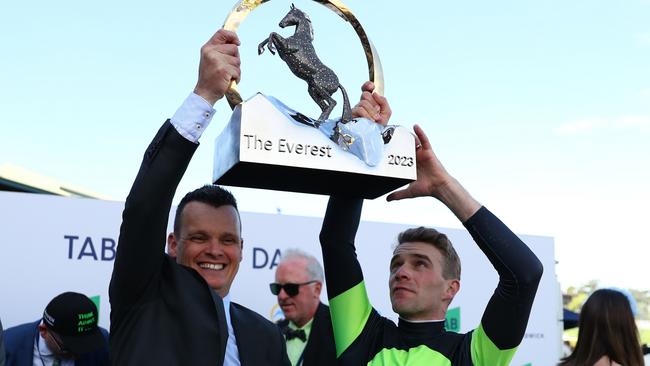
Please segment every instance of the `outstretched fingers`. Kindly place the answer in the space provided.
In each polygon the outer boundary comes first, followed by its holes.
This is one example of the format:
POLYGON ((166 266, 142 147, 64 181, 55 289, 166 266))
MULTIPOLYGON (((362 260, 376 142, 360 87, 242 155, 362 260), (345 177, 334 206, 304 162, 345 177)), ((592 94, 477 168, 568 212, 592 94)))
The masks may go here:
POLYGON ((413 127, 415 135, 415 152, 417 171, 417 180, 411 183, 404 189, 396 191, 387 196, 388 201, 433 195, 437 188, 445 184, 448 180, 448 175, 436 157, 429 140, 423 130, 418 124, 413 127))
POLYGON ((400 190, 395 191, 391 193, 386 197, 387 201, 394 201, 403 199, 412 198, 414 197, 410 189, 410 184, 407 188, 400 190))
POLYGON ((416 149, 423 148, 421 149, 428 150, 432 150, 432 148, 430 142, 423 129, 417 124, 415 124, 413 128, 414 128, 415 135, 416 139, 416 149))

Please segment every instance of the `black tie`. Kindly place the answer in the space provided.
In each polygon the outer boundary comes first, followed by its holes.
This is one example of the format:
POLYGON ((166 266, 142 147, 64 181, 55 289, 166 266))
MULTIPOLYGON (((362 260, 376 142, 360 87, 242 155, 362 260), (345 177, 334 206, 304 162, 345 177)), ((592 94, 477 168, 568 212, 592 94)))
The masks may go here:
POLYGON ((288 327, 284 329, 284 333, 288 342, 290 340, 296 338, 297 338, 304 342, 306 341, 306 335, 304 331, 305 330, 299 329, 294 330, 288 327))

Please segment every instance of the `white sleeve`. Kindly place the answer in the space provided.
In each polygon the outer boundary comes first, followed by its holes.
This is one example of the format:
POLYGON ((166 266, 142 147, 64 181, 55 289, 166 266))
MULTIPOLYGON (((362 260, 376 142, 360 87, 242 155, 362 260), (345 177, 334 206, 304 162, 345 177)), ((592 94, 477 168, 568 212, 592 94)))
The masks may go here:
POLYGON ((181 135, 190 141, 197 143, 203 132, 209 124, 214 116, 215 110, 207 101, 198 95, 192 92, 178 109, 170 120, 171 123, 181 135))

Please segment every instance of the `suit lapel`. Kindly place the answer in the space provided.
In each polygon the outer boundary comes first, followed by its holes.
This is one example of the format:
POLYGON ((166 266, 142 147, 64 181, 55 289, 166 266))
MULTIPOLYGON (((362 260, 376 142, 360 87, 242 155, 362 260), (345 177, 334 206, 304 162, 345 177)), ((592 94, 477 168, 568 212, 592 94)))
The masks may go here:
POLYGON ((303 364, 312 364, 312 357, 313 349, 315 349, 319 346, 316 345, 322 340, 318 339, 321 333, 320 329, 323 325, 323 321, 319 319, 322 318, 322 312, 325 308, 321 302, 315 314, 313 319, 312 326, 309 338, 303 352, 303 364))
POLYGON ((237 304, 231 302, 230 309, 231 320, 238 350, 240 362, 242 366, 254 365, 251 358, 254 351, 251 351, 249 341, 252 339, 256 339, 256 337, 252 337, 250 333, 253 329, 248 322, 248 320, 243 311, 238 308, 237 304))
POLYGON ((219 349, 221 350, 219 364, 223 364, 225 358, 228 335, 227 321, 225 315, 224 305, 222 300, 216 292, 212 290, 210 290, 214 303, 217 313, 219 329, 219 349))
POLYGON ((33 364, 34 352, 35 343, 38 342, 39 333, 38 326, 41 322, 40 320, 35 322, 31 326, 31 338, 25 338, 21 345, 19 349, 15 351, 14 356, 16 359, 16 366, 30 366, 33 364))

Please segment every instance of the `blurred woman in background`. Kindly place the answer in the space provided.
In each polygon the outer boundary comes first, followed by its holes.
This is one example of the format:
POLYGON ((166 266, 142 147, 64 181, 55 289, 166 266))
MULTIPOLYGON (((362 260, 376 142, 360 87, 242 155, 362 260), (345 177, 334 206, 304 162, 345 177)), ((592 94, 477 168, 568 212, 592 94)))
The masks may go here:
POLYGON ((643 366, 644 362, 637 329, 630 303, 625 295, 619 291, 608 289, 600 289, 591 294, 583 306, 580 314, 578 339, 574 351, 560 362, 559 366, 643 366))

